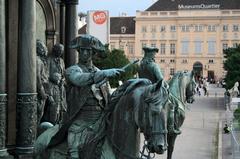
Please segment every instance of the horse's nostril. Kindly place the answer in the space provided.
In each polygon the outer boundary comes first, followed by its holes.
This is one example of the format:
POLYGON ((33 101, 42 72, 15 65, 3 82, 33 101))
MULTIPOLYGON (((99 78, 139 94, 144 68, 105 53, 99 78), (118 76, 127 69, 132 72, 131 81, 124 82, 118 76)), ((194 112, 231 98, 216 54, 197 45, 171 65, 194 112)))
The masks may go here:
POLYGON ((154 147, 153 145, 149 145, 147 146, 149 151, 149 152, 154 153, 155 152, 154 147))

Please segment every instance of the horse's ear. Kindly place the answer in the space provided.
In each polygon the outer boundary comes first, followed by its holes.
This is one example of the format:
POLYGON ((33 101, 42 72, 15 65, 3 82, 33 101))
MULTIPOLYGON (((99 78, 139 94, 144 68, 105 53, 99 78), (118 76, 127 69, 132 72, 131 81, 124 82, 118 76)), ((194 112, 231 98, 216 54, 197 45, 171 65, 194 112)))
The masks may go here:
POLYGON ((193 78, 195 74, 195 71, 193 69, 191 72, 191 77, 193 78))

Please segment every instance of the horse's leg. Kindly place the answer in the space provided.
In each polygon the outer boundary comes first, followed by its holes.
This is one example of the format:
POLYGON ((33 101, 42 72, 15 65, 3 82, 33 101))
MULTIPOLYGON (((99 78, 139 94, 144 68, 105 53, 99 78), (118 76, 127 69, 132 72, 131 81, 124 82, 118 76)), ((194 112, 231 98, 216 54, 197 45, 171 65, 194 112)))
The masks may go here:
POLYGON ((116 159, 116 157, 114 153, 110 144, 109 143, 108 139, 106 137, 104 143, 102 147, 102 152, 101 159, 116 159))
POLYGON ((175 141, 177 136, 176 134, 168 134, 167 138, 168 146, 167 155, 167 159, 172 159, 172 155, 174 148, 175 141))

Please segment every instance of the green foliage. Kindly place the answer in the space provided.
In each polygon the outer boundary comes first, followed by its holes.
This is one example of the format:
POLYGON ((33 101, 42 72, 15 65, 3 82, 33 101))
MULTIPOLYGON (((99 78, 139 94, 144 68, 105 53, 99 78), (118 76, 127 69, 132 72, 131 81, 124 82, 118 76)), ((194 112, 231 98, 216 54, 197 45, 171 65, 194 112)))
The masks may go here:
POLYGON ((235 82, 240 81, 240 45, 239 45, 235 48, 229 48, 225 50, 224 51, 224 56, 226 59, 226 61, 224 63, 224 68, 227 72, 227 74, 225 78, 226 85, 226 89, 229 89, 233 87, 235 82))
MULTIPOLYGON (((98 57, 94 57, 93 60, 94 65, 98 67, 100 69, 101 69, 120 68, 126 65, 131 62, 127 59, 127 58, 122 50, 115 49, 111 51, 107 49, 106 54, 106 58, 103 59, 98 57)), ((110 79, 110 83, 111 87, 117 87, 118 85, 118 81, 120 80, 124 82, 125 81, 131 78, 134 78, 134 76, 137 72, 138 67, 137 65, 133 65, 127 69, 126 72, 121 75, 117 77, 113 78, 110 79)))
POLYGON ((239 108, 235 110, 233 114, 234 118, 240 120, 240 108, 239 108))

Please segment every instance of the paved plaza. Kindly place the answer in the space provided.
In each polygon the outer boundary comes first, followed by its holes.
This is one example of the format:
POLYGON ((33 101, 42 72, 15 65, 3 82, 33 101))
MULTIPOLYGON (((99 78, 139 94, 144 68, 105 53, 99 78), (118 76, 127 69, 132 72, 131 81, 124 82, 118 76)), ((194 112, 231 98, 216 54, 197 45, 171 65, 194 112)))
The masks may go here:
MULTIPOLYGON (((182 134, 177 137, 175 145, 175 149, 173 153, 173 159, 218 159, 218 143, 222 142, 218 142, 219 130, 219 121, 225 121, 226 119, 224 103, 224 89, 220 88, 215 85, 208 85, 209 92, 209 96, 196 96, 196 102, 188 106, 189 109, 186 112, 186 118, 181 130, 182 130, 182 134)), ((166 159, 166 153, 163 155, 158 155, 154 158, 159 159, 166 159)), ((224 139, 229 137, 227 136, 223 136, 224 139)), ((226 152, 224 150, 223 157, 226 152)))

